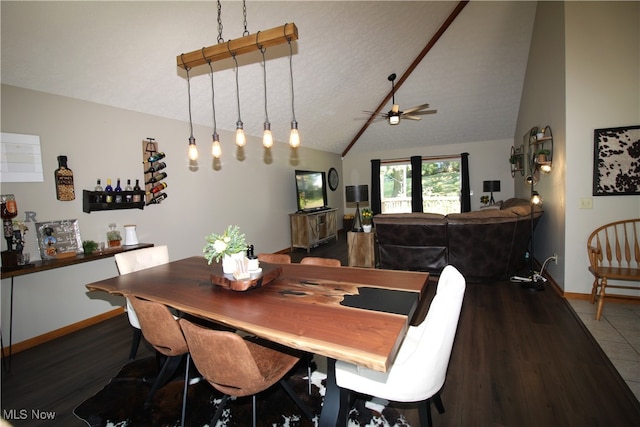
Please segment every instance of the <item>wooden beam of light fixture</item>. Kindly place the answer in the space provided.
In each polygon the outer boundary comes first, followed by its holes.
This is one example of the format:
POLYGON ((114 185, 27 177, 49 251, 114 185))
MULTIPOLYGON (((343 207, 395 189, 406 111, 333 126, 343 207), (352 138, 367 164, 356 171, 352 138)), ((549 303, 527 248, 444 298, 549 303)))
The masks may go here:
POLYGON ((176 57, 176 62, 178 66, 184 69, 191 68, 211 62, 214 62, 232 57, 232 54, 239 55, 257 51, 259 50, 259 46, 266 48, 286 43, 298 39, 298 29, 294 23, 286 23, 288 24, 245 36, 183 54, 176 57))

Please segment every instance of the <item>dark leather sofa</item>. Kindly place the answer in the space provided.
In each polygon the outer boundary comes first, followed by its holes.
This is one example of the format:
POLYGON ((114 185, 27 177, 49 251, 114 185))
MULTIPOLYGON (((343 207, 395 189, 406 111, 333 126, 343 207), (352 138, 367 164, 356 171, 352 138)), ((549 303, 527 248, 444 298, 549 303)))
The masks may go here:
MULTIPOLYGON (((403 270, 426 271, 438 276, 446 264, 452 264, 471 282, 476 282, 505 279, 526 269, 525 258, 531 232, 531 212, 528 200, 515 198, 504 201, 498 209, 486 209, 464 213, 444 215, 427 213, 380 214, 373 218, 377 243, 379 264, 380 268, 403 270)), ((543 213, 541 208, 536 207, 534 211, 534 228, 543 213)))

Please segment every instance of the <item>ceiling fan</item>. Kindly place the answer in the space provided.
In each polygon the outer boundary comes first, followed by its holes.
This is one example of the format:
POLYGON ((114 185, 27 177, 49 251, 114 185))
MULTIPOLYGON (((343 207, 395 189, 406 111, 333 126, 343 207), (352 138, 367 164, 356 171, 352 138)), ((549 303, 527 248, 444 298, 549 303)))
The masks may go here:
POLYGON ((409 108, 401 112, 399 105, 395 103, 395 84, 396 74, 393 73, 387 77, 392 84, 392 109, 386 113, 378 113, 369 111, 365 112, 377 116, 373 121, 387 120, 392 125, 396 125, 400 123, 401 119, 418 120, 422 120, 418 116, 430 114, 434 114, 438 111, 434 109, 429 109, 430 105, 429 104, 425 104, 409 108))

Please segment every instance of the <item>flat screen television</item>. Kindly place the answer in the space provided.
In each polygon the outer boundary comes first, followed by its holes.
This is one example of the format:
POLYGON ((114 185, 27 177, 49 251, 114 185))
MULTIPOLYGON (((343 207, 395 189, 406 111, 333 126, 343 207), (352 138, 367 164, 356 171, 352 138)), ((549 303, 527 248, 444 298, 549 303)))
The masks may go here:
POLYGON ((328 207, 327 202, 326 179, 325 172, 297 170, 295 170, 296 195, 298 211, 311 211, 324 209, 328 207))

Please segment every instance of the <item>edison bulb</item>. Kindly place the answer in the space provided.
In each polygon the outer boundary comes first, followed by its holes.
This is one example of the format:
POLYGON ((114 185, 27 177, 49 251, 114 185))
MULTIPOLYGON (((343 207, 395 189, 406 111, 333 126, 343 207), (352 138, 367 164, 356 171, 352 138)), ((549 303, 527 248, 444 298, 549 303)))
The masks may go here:
POLYGON ((195 138, 191 137, 190 139, 189 137, 189 142, 188 155, 189 159, 193 161, 198 159, 198 152, 197 147, 195 142, 195 138))

